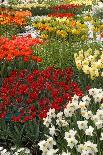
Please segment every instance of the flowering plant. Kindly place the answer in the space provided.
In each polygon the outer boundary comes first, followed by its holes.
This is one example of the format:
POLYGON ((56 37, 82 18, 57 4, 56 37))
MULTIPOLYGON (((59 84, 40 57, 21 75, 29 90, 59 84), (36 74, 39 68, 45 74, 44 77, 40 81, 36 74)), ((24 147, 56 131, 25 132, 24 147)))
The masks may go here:
POLYGON ((42 118, 46 117, 47 111, 51 108, 58 110, 62 109, 67 101, 71 100, 71 98, 75 93, 80 96, 84 95, 83 94, 83 93, 79 87, 78 84, 72 81, 73 69, 69 68, 63 70, 59 69, 55 69, 51 67, 50 67, 45 70, 42 71, 38 70, 32 70, 34 71, 30 72, 27 70, 16 71, 16 70, 11 72, 11 73, 8 77, 4 78, 2 85, 0 89, 0 116, 1 120, 7 118, 8 116, 6 115, 10 115, 9 121, 10 120, 14 122, 25 122, 29 120, 35 120, 35 118, 42 118))
POLYGON ((83 71, 85 74, 90 75, 91 79, 93 80, 98 77, 103 77, 103 61, 102 63, 103 57, 103 51, 99 50, 93 50, 90 48, 86 51, 82 51, 84 50, 79 51, 78 55, 77 52, 74 56, 75 58, 75 62, 78 69, 83 71))
POLYGON ((76 95, 72 98, 72 102, 71 100, 64 109, 64 110, 57 113, 54 109, 50 109, 48 113, 46 118, 44 118, 44 124, 47 128, 48 134, 46 134, 46 140, 40 141, 38 145, 39 145, 43 155, 47 155, 51 153, 52 151, 52 154, 67 155, 81 154, 84 155, 93 155, 102 154, 103 152, 102 141, 103 143, 103 90, 101 89, 100 89, 93 88, 88 90, 88 94, 85 95, 81 97, 79 97, 76 95))
POLYGON ((42 41, 39 39, 34 39, 30 37, 32 36, 21 37, 15 36, 14 35, 11 39, 3 37, 0 38, 0 73, 1 77, 5 77, 5 73, 7 75, 10 70, 16 69, 20 69, 27 68, 29 64, 30 65, 30 69, 32 68, 33 64, 36 64, 37 62, 41 62, 42 60, 43 59, 38 56, 35 55, 38 55, 34 52, 33 47, 39 45, 37 44, 42 44, 42 41), (32 66, 31 64, 32 62, 32 66))
POLYGON ((53 14, 48 14, 48 17, 58 17, 62 18, 65 17, 70 18, 75 16, 75 14, 71 13, 51 13, 53 14))
POLYGON ((38 44, 42 44, 42 41, 41 40, 36 38, 37 39, 35 39, 30 36, 22 37, 14 36, 10 39, 5 37, 1 37, 0 40, 0 61, 4 60, 11 61, 16 58, 21 56, 25 58, 28 58, 29 61, 30 58, 34 60, 34 57, 36 61, 36 57, 33 56, 34 50, 33 52, 32 47, 37 45, 38 44))
POLYGON ((54 12, 67 12, 76 14, 80 12, 81 11, 83 6, 78 4, 60 4, 62 5, 53 6, 49 8, 54 12))
POLYGON ((13 24, 14 25, 15 24, 21 26, 22 25, 26 25, 27 17, 30 17, 32 15, 30 11, 15 11, 11 9, 3 8, 1 8, 0 11, 0 25, 6 25, 4 24, 9 25, 13 24))
POLYGON ((21 148, 17 149, 16 147, 13 147, 9 150, 11 151, 7 151, 5 148, 1 147, 0 148, 0 154, 3 155, 31 155, 30 150, 27 148, 21 148))
POLYGON ((41 4, 33 3, 29 3, 27 4, 18 4, 13 6, 13 7, 21 9, 25 9, 23 8, 29 9, 38 7, 43 8, 49 8, 50 6, 46 4, 41 4))
POLYGON ((66 10, 73 9, 74 8, 78 8, 82 6, 78 4, 60 4, 62 5, 52 6, 51 9, 58 11, 61 9, 66 10))
POLYGON ((71 0, 71 2, 69 0, 65 0, 66 3, 70 3, 68 2, 72 3, 73 5, 73 3, 77 5, 83 5, 84 3, 85 6, 89 6, 90 4, 90 7, 93 3, 93 0, 84 0, 86 1, 82 0, 71 0))
POLYGON ((6 37, 8 36, 17 35, 17 33, 23 32, 25 30, 24 27, 29 22, 29 18, 27 18, 31 16, 31 12, 29 11, 16 11, 12 9, 8 8, 2 8, 1 6, 0 11, 0 35, 6 36, 6 37))
POLYGON ((26 3, 28 4, 24 3, 26 4, 21 4, 13 5, 13 8, 17 9, 28 10, 32 12, 32 16, 37 16, 38 15, 43 16, 41 15, 46 15, 51 12, 49 4, 41 3, 42 4, 36 3, 26 3))
POLYGON ((36 28, 40 30, 41 32, 41 34, 47 34, 51 39, 51 37, 62 38, 66 39, 70 41, 70 40, 79 41, 82 39, 82 40, 86 40, 88 36, 88 28, 86 24, 80 21, 75 21, 75 20, 71 18, 72 19, 65 18, 67 17, 61 18, 55 18, 51 17, 47 17, 42 19, 37 18, 35 22, 34 21, 32 25, 36 28))

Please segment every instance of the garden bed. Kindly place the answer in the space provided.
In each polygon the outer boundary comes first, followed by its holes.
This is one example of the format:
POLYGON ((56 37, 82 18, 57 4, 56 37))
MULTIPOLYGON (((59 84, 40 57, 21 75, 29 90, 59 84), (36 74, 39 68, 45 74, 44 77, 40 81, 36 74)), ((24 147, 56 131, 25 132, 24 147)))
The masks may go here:
POLYGON ((103 155, 103 77, 103 20, 101 15, 103 10, 94 9, 99 5, 97 4, 81 4, 62 2, 51 3, 50 1, 42 3, 31 3, 14 5, 15 2, 11 1, 9 6, 7 5, 0 6, 0 154, 3 155, 103 155))

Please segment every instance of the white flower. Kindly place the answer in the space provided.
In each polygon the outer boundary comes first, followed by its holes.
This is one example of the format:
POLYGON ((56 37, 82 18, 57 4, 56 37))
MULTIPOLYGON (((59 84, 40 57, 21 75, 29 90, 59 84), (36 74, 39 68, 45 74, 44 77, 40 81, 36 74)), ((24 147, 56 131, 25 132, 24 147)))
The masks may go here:
POLYGON ((44 148, 48 149, 46 147, 46 141, 44 139, 42 142, 41 140, 38 144, 40 148, 40 150, 44 151, 44 148))
POLYGON ((64 113, 65 117, 71 117, 74 113, 79 107, 78 106, 78 102, 74 101, 70 102, 69 102, 64 110, 64 113))
POLYGON ((74 112, 72 112, 68 109, 66 108, 65 107, 64 112, 65 117, 72 117, 72 116, 74 112))
POLYGON ((67 150, 67 152, 62 152, 62 154, 60 155, 71 155, 71 152, 70 154, 67 150))
POLYGON ((3 147, 0 147, 0 151, 3 150, 3 147))
POLYGON ((6 149, 2 149, 4 150, 0 151, 0 155, 7 155, 8 153, 6 149))
POLYGON ((79 104, 79 108, 82 109, 86 109, 86 102, 80 101, 79 104))
POLYGON ((41 149, 44 155, 45 155, 49 154, 47 153, 51 151, 49 151, 50 149, 53 153, 53 151, 57 151, 58 150, 53 150, 53 146, 57 144, 56 143, 53 139, 52 137, 49 137, 46 142, 45 140, 44 140, 38 143, 38 144, 40 148, 40 151, 41 149))
POLYGON ((65 139, 73 137, 75 137, 75 136, 77 132, 78 131, 70 130, 68 131, 70 132, 65 132, 65 138, 64 136, 65 139))
POLYGON ((81 144, 77 146, 77 151, 81 153, 82 153, 82 151, 84 147, 84 146, 85 145, 81 144))
POLYGON ((43 125, 44 124, 46 127, 50 127, 48 126, 50 125, 52 120, 49 118, 47 117, 43 119, 44 121, 43 125))
POLYGON ((24 153, 25 151, 25 153, 30 155, 30 150, 27 148, 26 147, 24 153))
POLYGON ((102 131, 100 140, 103 141, 103 133, 102 131))
POLYGON ((64 140, 65 138, 67 142, 69 147, 72 149, 78 142, 75 138, 75 136, 77 132, 78 131, 70 130, 69 132, 65 132, 65 135, 64 140))
POLYGON ((56 121, 56 125, 61 126, 60 120, 57 119, 56 121))
POLYGON ((94 155, 98 152, 97 148, 97 144, 93 144, 92 142, 88 141, 83 144, 78 145, 77 150, 77 151, 81 153, 81 155, 91 155, 89 154, 94 155))
POLYGON ((85 101, 87 106, 88 106, 91 100, 91 98, 87 95, 83 97, 82 96, 82 100, 84 103, 85 101))
POLYGON ((98 109, 96 113, 96 116, 99 118, 97 119, 103 120, 103 109, 98 109))
POLYGON ((99 120, 98 116, 97 115, 93 115, 92 118, 93 121, 96 122, 99 120))
POLYGON ((95 103, 100 103, 103 97, 103 93, 98 93, 100 94, 94 95, 94 99, 95 103))
POLYGON ((23 149, 25 148, 21 148, 17 150, 18 153, 25 150, 23 149))
POLYGON ((61 120, 63 115, 63 112, 59 112, 56 116, 57 116, 57 118, 61 120))
POLYGON ((93 136, 93 132, 94 128, 91 126, 89 126, 88 130, 87 128, 85 132, 87 136, 88 135, 93 136))
POLYGON ((60 123, 62 127, 68 126, 68 122, 63 119, 59 121, 61 122, 60 123))
POLYGON ((61 120, 57 119, 56 122, 57 125, 61 127, 62 125, 62 127, 67 126, 68 126, 68 122, 63 119, 61 120))
POLYGON ((103 120, 97 120, 99 121, 95 122, 95 124, 97 128, 98 129, 103 128, 103 120))
POLYGON ((54 144, 55 146, 56 144, 56 143, 53 139, 52 137, 49 137, 46 142, 47 148, 52 149, 54 144))
POLYGON ((18 155, 20 154, 16 152, 12 155, 18 155))
POLYGON ((87 127, 87 125, 88 121, 86 120, 84 121, 77 121, 78 128, 81 130, 81 129, 85 130, 87 127))
POLYGON ((92 95, 94 98, 94 96, 103 92, 102 89, 93 88, 88 90, 90 95, 92 95))
POLYGON ((74 95, 72 99, 72 102, 78 103, 79 96, 75 95, 74 95))
POLYGON ((79 142, 73 137, 69 138, 66 139, 66 140, 68 144, 67 147, 68 145, 71 149, 79 142))
POLYGON ((82 110, 81 111, 82 116, 88 120, 89 119, 93 117, 92 111, 82 110))
POLYGON ((52 110, 50 107, 49 112, 47 112, 47 116, 49 116, 49 118, 55 118, 56 116, 54 107, 52 110))
POLYGON ((49 128, 49 131, 50 135, 54 136, 55 134, 55 126, 51 126, 53 127, 49 128))
POLYGON ((54 150, 56 149, 52 149, 48 150, 46 155, 53 155, 57 153, 58 149, 54 150))
POLYGON ((93 88, 88 90, 90 95, 92 95, 96 103, 101 101, 101 100, 103 97, 103 90, 101 89, 93 88))
POLYGON ((90 154, 94 154, 99 151, 97 149, 97 144, 93 144, 92 142, 88 141, 87 142, 86 141, 84 145, 85 151, 86 149, 89 153, 90 154))
POLYGON ((1 154, 6 153, 8 151, 5 149, 4 148, 1 152, 1 154))

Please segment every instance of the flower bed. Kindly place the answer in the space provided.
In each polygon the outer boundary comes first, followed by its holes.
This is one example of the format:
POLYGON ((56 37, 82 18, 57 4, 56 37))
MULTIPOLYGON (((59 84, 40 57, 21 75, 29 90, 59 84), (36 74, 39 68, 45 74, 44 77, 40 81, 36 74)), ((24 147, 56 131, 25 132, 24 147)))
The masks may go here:
POLYGON ((24 26, 26 26, 28 22, 29 17, 31 17, 31 15, 32 15, 30 11, 16 11, 12 9, 8 8, 2 8, 1 6, 0 11, 0 35, 6 35, 4 36, 13 35, 17 35, 17 33, 21 32, 19 31, 24 31, 24 26))
MULTIPOLYGON (((34 21, 32 25, 36 28, 40 30, 41 32, 41 34, 47 34, 48 36, 48 38, 55 37, 63 39, 63 38, 68 40, 68 41, 72 40, 71 41, 75 40, 73 41, 80 41, 81 39, 82 37, 82 40, 86 40, 88 37, 88 30, 89 30, 87 26, 84 22, 73 20, 75 19, 61 18, 55 18, 55 16, 59 16, 60 15, 60 17, 66 16, 64 15, 66 14, 54 14, 54 18, 52 17, 48 17, 41 19, 36 19, 36 21, 34 21), (79 39, 80 37, 80 40, 79 39)), ((69 14, 69 18, 70 17, 75 15, 69 14)), ((67 15, 68 17, 68 14, 67 15)))
POLYGON ((55 109, 50 109, 48 113, 46 118, 44 118, 44 124, 47 128, 47 131, 45 140, 39 142, 40 149, 42 150, 42 154, 46 155, 52 153, 50 152, 62 155, 69 154, 84 154, 82 155, 96 154, 98 151, 100 155, 103 151, 102 147, 103 135, 103 101, 102 103, 103 95, 103 90, 94 88, 93 89, 89 89, 88 94, 87 94, 81 98, 75 95, 72 99, 72 101, 68 103, 64 110, 59 112, 60 113, 56 113, 55 109))
POLYGON ((97 16, 93 13, 92 6, 87 6, 82 4, 78 5, 74 4, 65 4, 64 2, 54 1, 43 2, 42 4, 32 3, 24 4, 26 1, 22 4, 12 5, 20 1, 14 1, 10 0, 10 6, 2 7, 0 9, 0 154, 3 155, 103 155, 103 92, 103 44, 102 40, 103 26, 103 22, 100 16, 97 16), (33 31, 37 32, 41 35, 36 35, 35 40, 33 31), (26 36, 20 36, 21 32, 25 32, 26 36), (32 30, 32 34, 27 35, 29 30, 32 30), (33 17, 38 14, 43 16, 39 17, 33 17), (88 13, 84 11, 88 9, 88 13))

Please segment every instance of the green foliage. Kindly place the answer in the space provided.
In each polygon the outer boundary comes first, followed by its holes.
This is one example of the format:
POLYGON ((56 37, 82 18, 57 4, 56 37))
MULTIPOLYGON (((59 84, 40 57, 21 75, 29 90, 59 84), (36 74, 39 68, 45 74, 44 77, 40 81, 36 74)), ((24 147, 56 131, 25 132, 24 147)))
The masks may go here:
POLYGON ((8 0, 8 3, 12 5, 14 5, 18 4, 18 0, 8 0))
POLYGON ((25 31, 26 30, 22 27, 18 26, 11 24, 13 25, 0 25, 0 35, 6 37, 11 37, 13 35, 18 35, 16 34, 21 33, 25 31))

